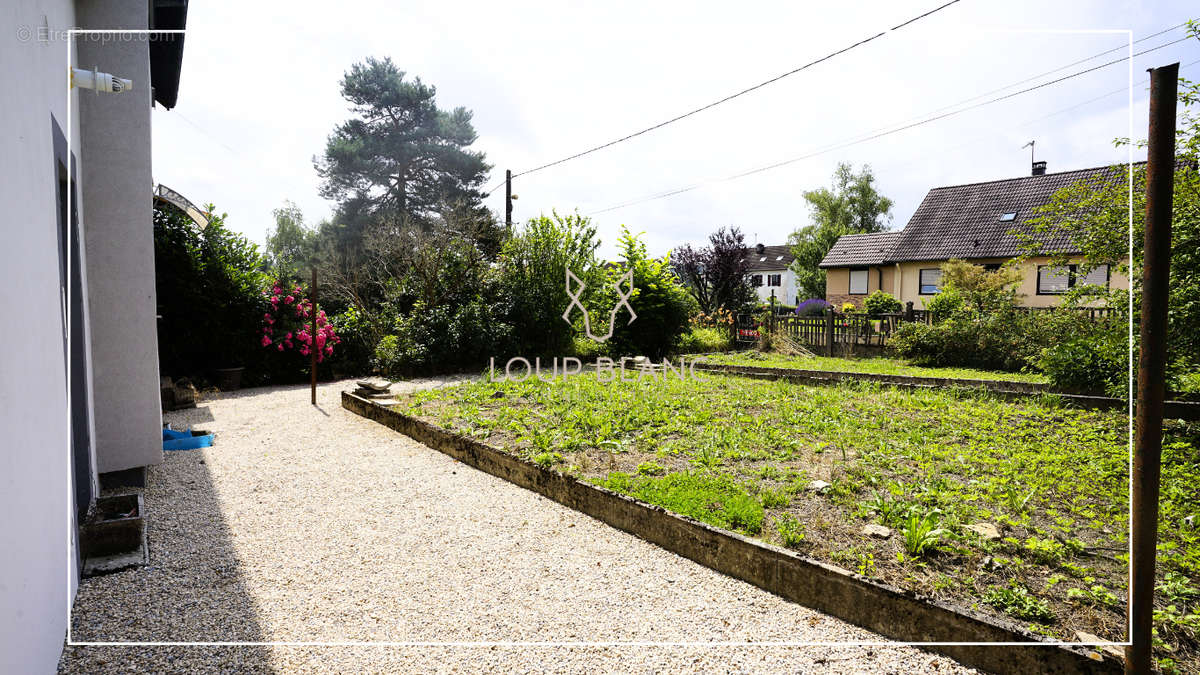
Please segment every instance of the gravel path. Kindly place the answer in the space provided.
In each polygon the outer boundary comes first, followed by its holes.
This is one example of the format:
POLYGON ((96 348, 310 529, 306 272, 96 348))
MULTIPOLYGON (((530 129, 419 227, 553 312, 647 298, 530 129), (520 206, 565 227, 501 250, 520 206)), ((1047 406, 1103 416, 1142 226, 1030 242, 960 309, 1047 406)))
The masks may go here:
MULTIPOLYGON (((279 387, 236 392, 165 417, 179 429, 191 425, 217 432, 214 448, 168 453, 164 463, 150 469, 145 493, 152 566, 83 581, 75 603, 72 638, 76 641, 681 641, 827 641, 876 640, 880 637, 710 570, 492 476, 484 474, 340 407, 341 382, 320 387, 318 410, 310 407, 307 387, 279 387)), ((971 673, 947 658, 906 647, 885 648, 656 646, 485 646, 404 646, 68 647, 61 663, 61 672, 633 672, 700 671, 716 672, 971 673)), ((442 382, 428 380, 407 386, 431 386, 442 382)))

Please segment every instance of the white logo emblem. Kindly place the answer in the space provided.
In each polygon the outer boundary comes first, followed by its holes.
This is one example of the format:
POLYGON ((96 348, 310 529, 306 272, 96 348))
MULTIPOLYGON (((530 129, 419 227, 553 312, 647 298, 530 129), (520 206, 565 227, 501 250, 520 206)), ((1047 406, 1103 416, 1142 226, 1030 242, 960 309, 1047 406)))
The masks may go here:
POLYGON ((580 301, 580 297, 587 285, 579 279, 571 270, 566 269, 566 289, 571 301, 563 315, 564 320, 571 324, 570 316, 573 308, 578 307, 583 313, 585 333, 591 339, 599 343, 607 341, 614 333, 616 315, 622 306, 629 310, 630 317, 627 325, 632 323, 636 318, 636 314, 628 301, 633 291, 633 271, 630 270, 618 280, 615 286, 619 299, 610 314, 608 332, 601 336, 594 335, 591 330, 589 312, 580 301), (572 292, 572 279, 576 285, 576 289, 572 292), (621 287, 623 283, 628 285, 624 291, 621 287))

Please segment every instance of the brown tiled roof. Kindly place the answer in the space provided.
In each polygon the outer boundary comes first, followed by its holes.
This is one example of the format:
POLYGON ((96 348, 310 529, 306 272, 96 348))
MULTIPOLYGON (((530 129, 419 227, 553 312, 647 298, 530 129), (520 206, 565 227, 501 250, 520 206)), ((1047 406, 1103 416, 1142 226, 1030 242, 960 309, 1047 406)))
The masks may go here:
MULTIPOLYGON (((899 236, 887 262, 1006 257, 1021 255, 1020 239, 1009 232, 1032 232, 1027 223, 1036 207, 1046 204, 1056 191, 1082 180, 1115 180, 1124 177, 1120 168, 1099 167, 1094 168, 986 182, 935 188, 929 192, 899 236), (1001 215, 1008 213, 1016 213, 1012 221, 1000 221, 1001 215)), ((1059 234, 1044 239, 1043 252, 1050 253, 1078 252, 1066 236, 1059 234)))
POLYGON ((795 259, 789 245, 775 245, 773 246, 765 246, 760 254, 755 247, 749 247, 745 249, 747 265, 747 271, 753 272, 785 270, 795 259))
POLYGON ((881 233, 849 234, 841 236, 819 264, 819 268, 851 266, 877 265, 888 261, 892 250, 902 232, 879 232, 881 233))

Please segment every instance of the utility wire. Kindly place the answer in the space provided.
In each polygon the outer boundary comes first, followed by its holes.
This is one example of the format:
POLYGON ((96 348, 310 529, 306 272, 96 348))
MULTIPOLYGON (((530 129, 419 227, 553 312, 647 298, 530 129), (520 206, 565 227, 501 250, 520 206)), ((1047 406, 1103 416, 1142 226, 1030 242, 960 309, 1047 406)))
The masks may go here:
MULTIPOLYGON (((673 196, 696 189, 707 184, 729 181, 778 168, 836 150, 859 144, 954 116, 972 110, 989 105, 1068 80, 1109 66, 1128 61, 1130 57, 1123 57, 1040 84, 974 104, 966 107, 923 118, 918 121, 870 134, 857 139, 837 144, 796 157, 710 181, 705 181, 632 200, 592 212, 588 215, 595 215, 637 204, 673 196)), ((1132 55, 1136 57, 1188 40, 1190 36, 1182 38, 1147 49, 1132 55)), ((995 92, 1010 88, 1017 85, 1013 84, 966 100, 971 101, 995 92)))
POLYGON ((762 88, 861 46, 894 31, 898 30, 955 4, 961 0, 950 1, 884 31, 879 32, 843 48, 816 59, 794 69, 695 109, 659 123, 605 143, 539 166, 513 174, 513 178, 532 173, 573 160, 645 134, 712 108, 762 88))
MULTIPOLYGON (((880 33, 816 61, 708 105, 649 128, 571 156, 528 170, 514 174, 514 178, 571 160, 632 138, 710 108, 776 81, 879 37, 886 33, 880 33)), ((1023 84, 1092 60, 1127 47, 1122 45, 1039 74, 926 113, 926 115, 932 114, 985 97, 991 94, 1023 84)), ((1134 45, 1186 26, 1188 22, 1184 22, 1143 37, 1133 42, 1134 45)), ((896 30, 947 7, 951 2, 929 11, 891 29, 896 30)), ((485 198, 489 196, 506 181, 500 180, 484 193, 485 198)))

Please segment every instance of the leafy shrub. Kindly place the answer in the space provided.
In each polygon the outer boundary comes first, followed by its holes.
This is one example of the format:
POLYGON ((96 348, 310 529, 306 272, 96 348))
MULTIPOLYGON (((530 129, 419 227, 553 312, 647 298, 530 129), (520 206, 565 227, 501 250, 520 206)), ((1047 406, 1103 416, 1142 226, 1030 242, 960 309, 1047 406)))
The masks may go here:
POLYGON ((689 330, 680 336, 677 348, 678 353, 694 354, 724 351, 730 348, 730 329, 692 325, 689 330))
POLYGON ((926 303, 926 310, 932 314, 935 323, 954 316, 963 310, 965 303, 963 295, 956 289, 952 287, 944 288, 926 303))
POLYGON ((842 304, 841 309, 841 313, 853 313, 857 311, 858 307, 853 302, 847 301, 842 304))
POLYGON ((187 216, 171 206, 156 206, 153 213, 156 290, 159 315, 158 338, 160 369, 164 375, 197 377, 213 369, 240 366, 248 367, 242 382, 252 384, 264 381, 268 374, 260 364, 261 347, 255 342, 261 334, 260 324, 266 305, 260 294, 267 280, 260 271, 264 262, 255 244, 225 227, 226 214, 215 215, 215 206, 209 204, 210 221, 207 227, 201 229, 187 216))
POLYGON ((1023 312, 1010 309, 983 314, 961 311, 933 325, 914 323, 903 324, 894 335, 889 345, 895 354, 918 365, 968 367, 992 370, 1015 371, 1040 369, 1043 351, 1049 346, 1062 343, 1086 335, 1100 337, 1113 326, 1112 322, 1094 322, 1083 314, 1064 309, 1023 312))
POLYGON ((369 326, 357 308, 351 307, 342 312, 331 317, 330 322, 342 342, 329 360, 332 366, 342 373, 350 375, 366 374, 369 370, 374 345, 370 342, 369 326))
POLYGON ((1101 391, 1120 397, 1125 395, 1128 378, 1127 350, 1124 336, 1115 330, 1106 330, 1077 336, 1042 349, 1038 365, 1054 384, 1060 387, 1094 392, 1101 391))
POLYGON ((622 314, 618 315, 614 335, 609 341, 610 355, 645 355, 657 359, 669 353, 687 328, 695 302, 670 269, 669 258, 657 259, 649 258, 644 241, 623 227, 619 245, 625 259, 624 264, 607 270, 607 283, 603 291, 593 300, 591 313, 594 333, 603 332, 607 327, 594 325, 606 319, 617 302, 616 286, 624 275, 632 271, 633 292, 629 301, 637 316, 633 323, 627 323, 622 314))
POLYGON ((882 314, 900 312, 902 308, 900 301, 894 295, 878 289, 868 296, 864 301, 863 306, 869 316, 873 317, 877 317, 882 314))
POLYGON ((419 373, 450 370, 460 367, 476 368, 486 363, 488 358, 511 351, 512 327, 502 319, 494 305, 479 298, 462 305, 427 308, 419 300, 410 313, 396 318, 393 333, 382 338, 375 350, 374 365, 387 377, 404 377, 419 373))

